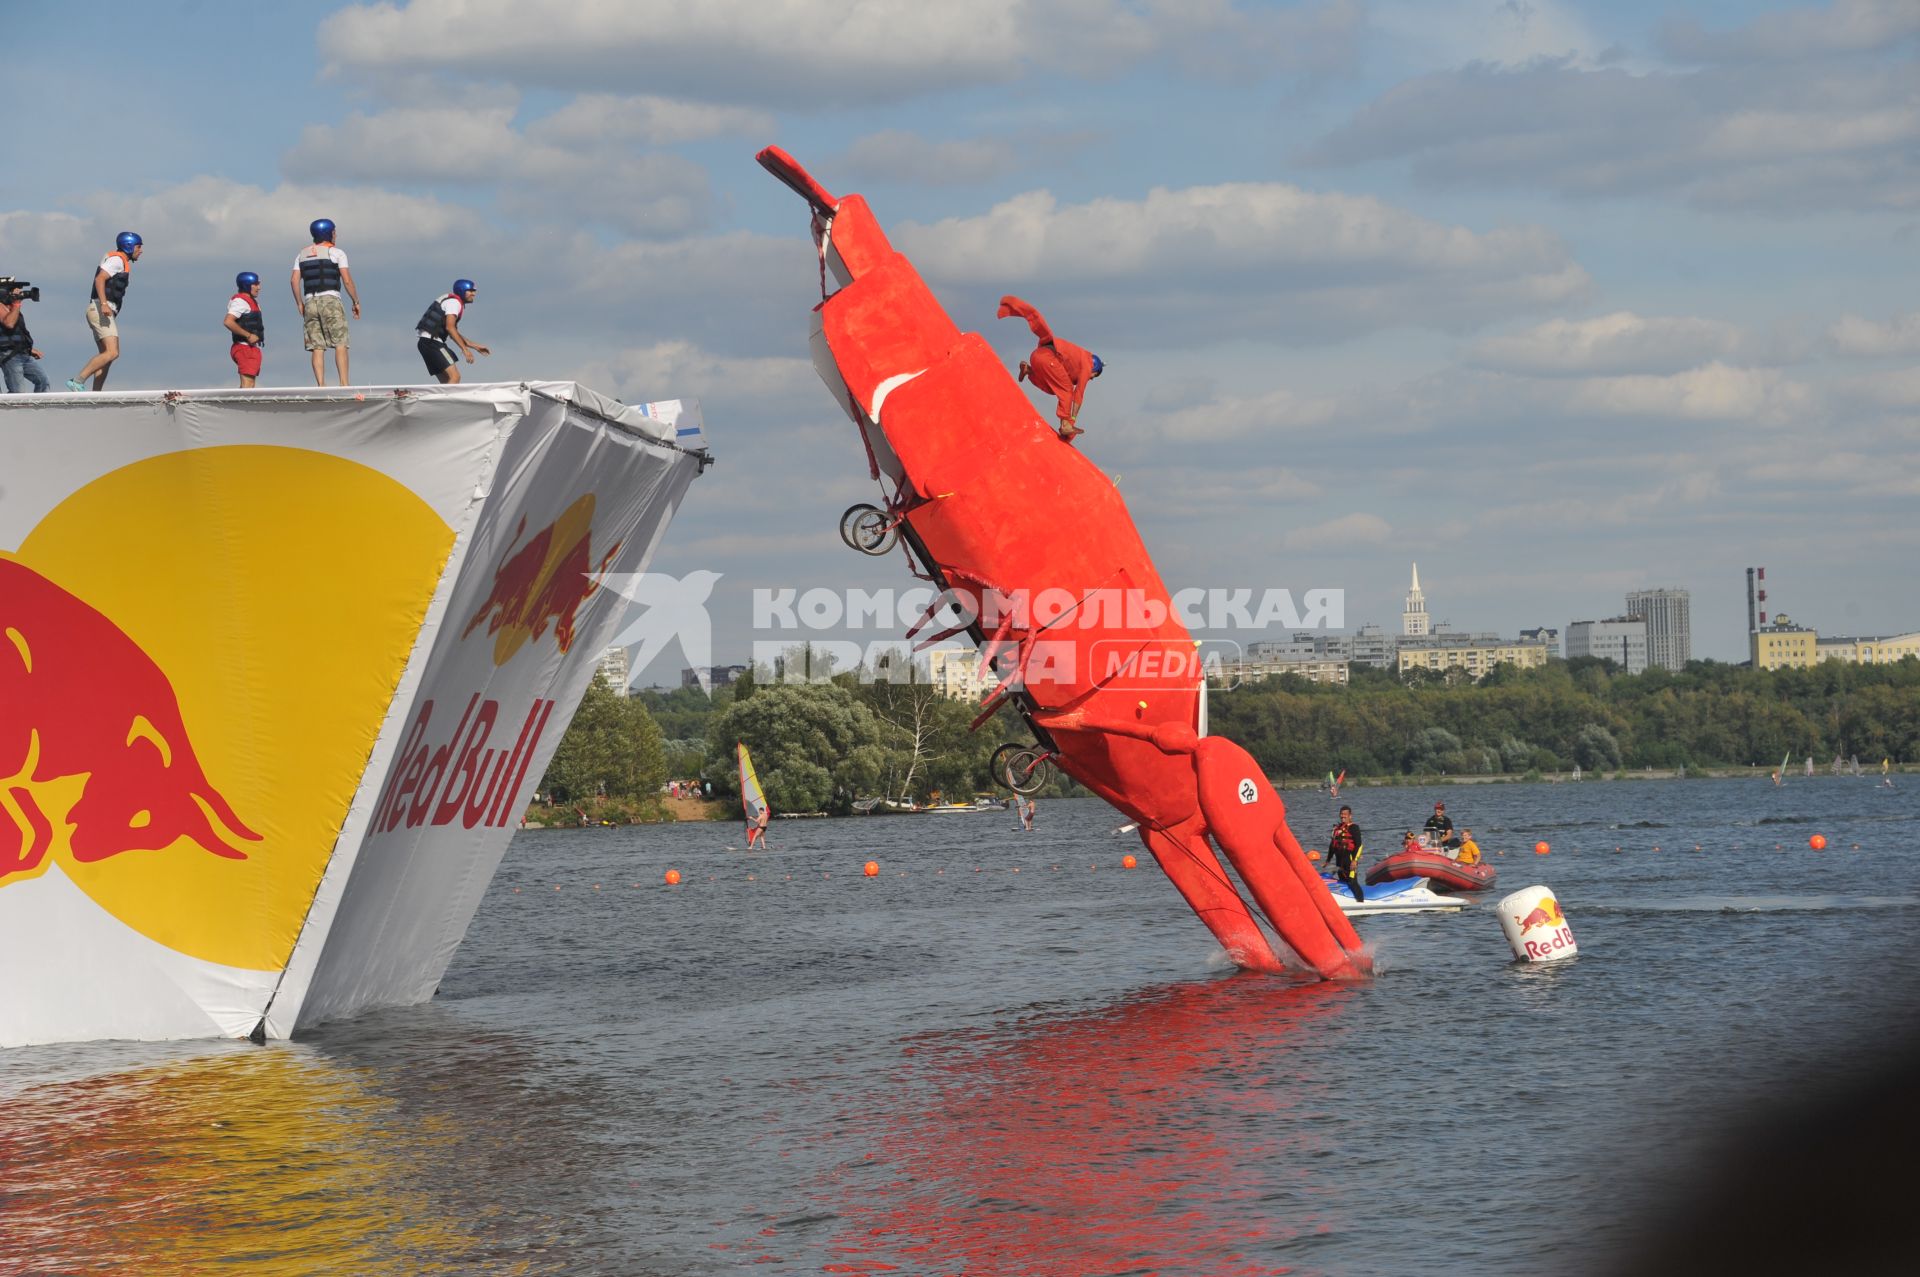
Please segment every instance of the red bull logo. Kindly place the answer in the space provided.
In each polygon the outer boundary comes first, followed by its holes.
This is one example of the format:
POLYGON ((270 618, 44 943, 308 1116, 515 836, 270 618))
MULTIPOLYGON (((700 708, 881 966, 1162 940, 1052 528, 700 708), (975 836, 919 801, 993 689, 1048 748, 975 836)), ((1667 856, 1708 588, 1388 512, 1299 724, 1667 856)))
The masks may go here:
POLYGON ((595 497, 590 492, 581 496, 552 523, 521 544, 527 521, 522 517, 506 553, 495 572, 491 590, 462 631, 462 638, 470 636, 483 622, 494 640, 494 665, 505 665, 529 639, 543 638, 551 622, 561 652, 569 651, 574 638, 579 607, 599 588, 600 579, 621 549, 616 541, 595 563, 590 546, 595 497))
POLYGON ((1515 916, 1522 936, 1539 927, 1557 928, 1565 923, 1556 899, 1550 895, 1544 897, 1536 907, 1524 916, 1515 916))
POLYGON ((37 873, 64 831, 75 861, 89 864, 134 851, 165 849, 184 837, 217 857, 244 861, 242 842, 261 841, 207 776, 185 723, 173 684, 152 657, 108 616, 16 559, 0 558, 0 816, 0 880, 37 873), (19 838, 5 836, 9 823, 19 838))

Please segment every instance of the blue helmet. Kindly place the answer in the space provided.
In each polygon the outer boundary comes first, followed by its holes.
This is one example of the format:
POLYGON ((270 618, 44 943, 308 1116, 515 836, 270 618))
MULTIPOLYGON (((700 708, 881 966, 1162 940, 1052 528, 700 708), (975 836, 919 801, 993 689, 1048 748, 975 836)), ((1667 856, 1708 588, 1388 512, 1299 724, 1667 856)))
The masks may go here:
POLYGON ((1104 369, 1104 363, 1098 355, 1092 355, 1090 351, 1092 363, 1092 376, 1097 377, 1101 375, 1104 369))
POLYGON ((464 301, 464 294, 471 291, 477 291, 477 286, 473 280, 461 278, 454 281, 451 291, 455 295, 461 297, 464 301))
POLYGON ((334 239, 336 230, 334 222, 330 219, 322 218, 316 220, 310 224, 310 233, 314 243, 329 242, 334 239))
POLYGON ((142 245, 143 241, 139 234, 129 231, 123 231, 116 236, 116 247, 121 251, 130 253, 134 249, 142 245))
POLYGON ((236 275, 235 280, 236 287, 239 291, 244 292, 260 283, 260 278, 257 273, 250 271, 243 271, 236 275))

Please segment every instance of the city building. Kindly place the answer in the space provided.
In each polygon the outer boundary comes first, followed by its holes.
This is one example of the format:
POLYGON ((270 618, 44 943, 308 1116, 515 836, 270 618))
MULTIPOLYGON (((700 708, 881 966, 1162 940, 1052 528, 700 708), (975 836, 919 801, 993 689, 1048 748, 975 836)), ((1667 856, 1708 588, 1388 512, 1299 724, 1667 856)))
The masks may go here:
POLYGON ((1248 644, 1245 659, 1253 663, 1269 659, 1295 659, 1316 658, 1363 664, 1383 669, 1393 668, 1397 638, 1386 634, 1379 625, 1370 623, 1351 634, 1322 631, 1294 631, 1282 642, 1265 641, 1248 644))
POLYGON ((1378 624, 1365 624, 1352 636, 1350 658, 1353 663, 1368 665, 1380 669, 1390 669, 1394 667, 1398 638, 1386 634, 1378 624))
POLYGON ((1537 643, 1545 646, 1549 659, 1558 659, 1561 655, 1561 638, 1559 629, 1545 627, 1530 629, 1524 629, 1519 632, 1519 638, 1522 643, 1537 643))
POLYGON ((1630 592, 1626 598, 1626 614, 1645 618, 1648 664, 1680 672, 1691 658, 1690 619, 1690 594, 1686 589, 1657 588, 1630 592))
POLYGON ((936 648, 926 652, 929 682, 940 694, 949 698, 969 702, 978 702, 995 681, 981 676, 978 648, 958 649, 936 648))
POLYGON ((604 684, 622 696, 629 695, 629 662, 627 648, 616 646, 604 650, 599 660, 596 675, 604 684))
POLYGON ((1817 661, 1835 660, 1861 664, 1882 664, 1896 662, 1908 656, 1920 657, 1920 632, 1881 637, 1816 637, 1815 648, 1817 661))
POLYGON ((1402 635, 1408 637, 1423 637, 1429 634, 1429 620, 1423 593, 1420 587, 1416 562, 1412 567, 1411 587, 1405 599, 1402 620, 1402 635))
POLYGON ((1443 633, 1424 640, 1402 640, 1397 649, 1397 667, 1402 676, 1411 670, 1444 671, 1459 667, 1477 681, 1501 664, 1512 664, 1523 669, 1544 667, 1548 658, 1548 648, 1544 643, 1507 640, 1488 634, 1443 633))
POLYGON ((1317 684, 1345 686, 1349 681, 1349 666, 1345 659, 1316 655, 1311 650, 1300 652, 1285 650, 1295 646, 1291 644, 1258 644, 1250 646, 1248 658, 1240 663, 1222 668, 1221 675, 1231 685, 1264 681, 1269 678, 1290 674, 1317 684), (1254 655, 1253 648, 1268 649, 1260 655, 1254 655))
POLYGON ((1818 635, 1811 629, 1795 625, 1786 613, 1778 613, 1771 624, 1759 626, 1750 636, 1750 659, 1755 669, 1809 668, 1818 662, 1818 635))
POLYGON ((1570 622, 1566 632, 1566 653, 1569 660, 1581 657, 1597 657, 1612 660, 1628 674, 1642 674, 1648 665, 1648 645, 1647 628, 1645 619, 1636 615, 1615 617, 1599 620, 1570 622))

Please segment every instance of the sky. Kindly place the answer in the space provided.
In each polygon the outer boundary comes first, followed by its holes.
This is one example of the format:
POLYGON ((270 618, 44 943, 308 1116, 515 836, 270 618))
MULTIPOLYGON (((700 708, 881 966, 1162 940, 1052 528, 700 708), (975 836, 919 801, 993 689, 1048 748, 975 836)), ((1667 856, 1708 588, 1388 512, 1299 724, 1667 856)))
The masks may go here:
MULTIPOLYGON (((653 566, 668 575, 714 571, 715 660, 746 659, 755 589, 903 587, 904 563, 846 551, 835 529, 840 510, 874 495, 858 438, 811 370, 806 333, 819 282, 804 206, 752 162, 761 145, 781 144, 833 192, 860 191, 963 328, 982 332, 1012 365, 1032 343, 994 301, 1017 292, 1107 364, 1084 409, 1079 447, 1116 478, 1170 588, 1344 590, 1346 623, 1397 624, 1414 561, 1434 620, 1501 633, 1616 615, 1639 586, 1691 589, 1695 656, 1745 659, 1745 567, 1766 566, 1772 606, 1827 634, 1920 630, 1920 2, 1767 3, 1538 0, 1067 0, 932 6, 913 0, 423 0, 337 6, 110 0, 90 7, 7 5, 10 93, 25 120, 0 183, 0 268, 47 290, 29 318, 57 384, 91 353, 80 310, 94 266, 122 228, 144 235, 115 388, 227 385, 233 377, 219 320, 236 270, 262 274, 270 339, 263 386, 307 379, 285 275, 313 217, 334 218, 366 305, 351 342, 356 383, 419 382, 413 320, 457 276, 482 287, 463 328, 494 351, 469 379, 573 379, 627 400, 700 399, 717 464, 693 487, 653 566)), ((641 681, 678 681, 672 655, 641 681)))

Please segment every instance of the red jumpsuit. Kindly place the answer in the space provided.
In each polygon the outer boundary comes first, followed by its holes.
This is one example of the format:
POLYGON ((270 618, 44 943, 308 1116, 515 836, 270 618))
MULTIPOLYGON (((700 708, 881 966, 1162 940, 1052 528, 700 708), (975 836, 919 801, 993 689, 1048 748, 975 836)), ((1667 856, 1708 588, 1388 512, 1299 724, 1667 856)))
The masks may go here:
POLYGON ((1075 424, 1087 384, 1097 374, 1095 357, 1083 348, 1056 338, 1043 316, 1033 306, 1010 294, 1001 299, 996 317, 1018 316, 1025 319, 1039 343, 1030 357, 1018 367, 1020 378, 1057 397, 1056 413, 1061 437, 1068 440, 1083 432, 1075 424))

